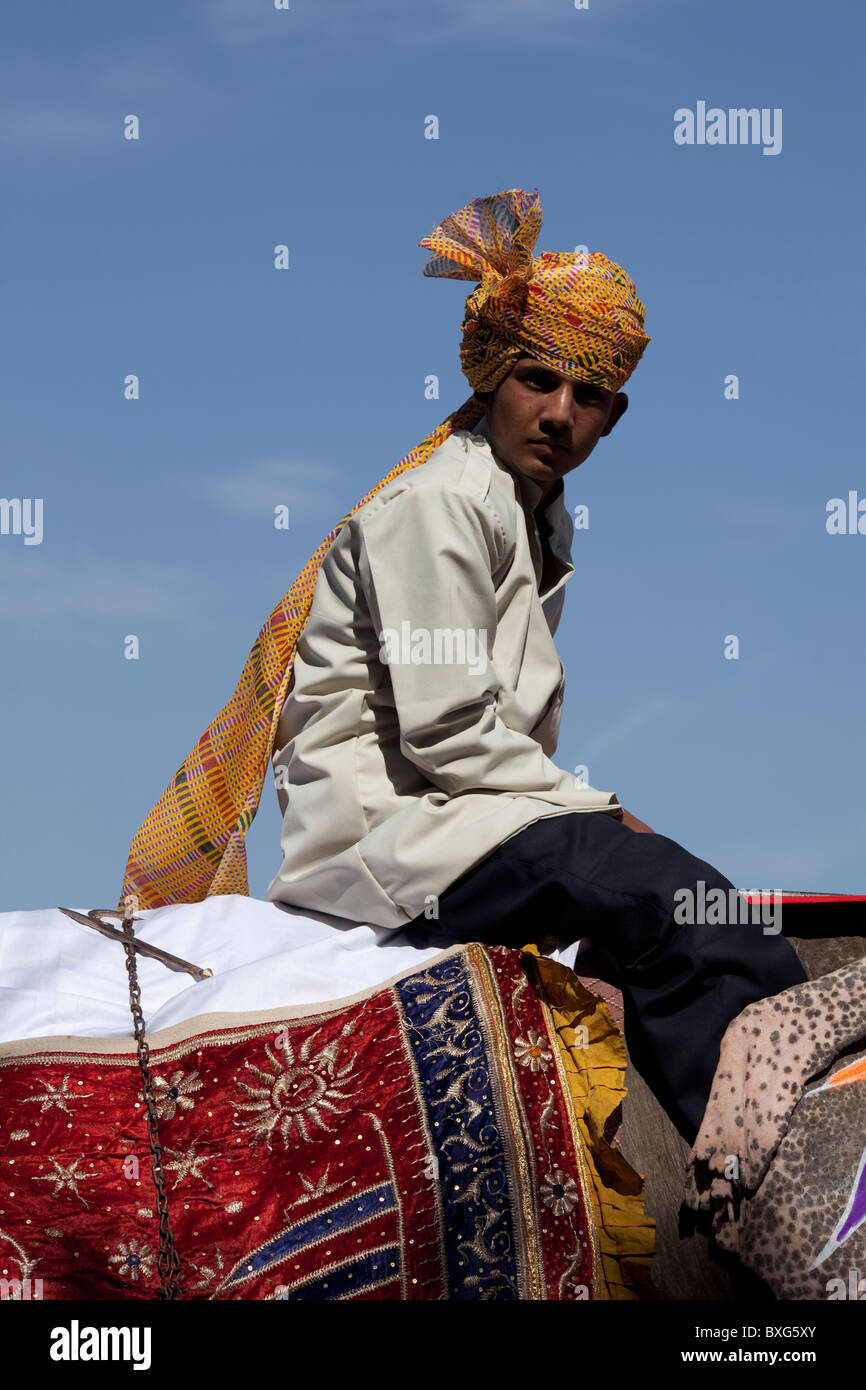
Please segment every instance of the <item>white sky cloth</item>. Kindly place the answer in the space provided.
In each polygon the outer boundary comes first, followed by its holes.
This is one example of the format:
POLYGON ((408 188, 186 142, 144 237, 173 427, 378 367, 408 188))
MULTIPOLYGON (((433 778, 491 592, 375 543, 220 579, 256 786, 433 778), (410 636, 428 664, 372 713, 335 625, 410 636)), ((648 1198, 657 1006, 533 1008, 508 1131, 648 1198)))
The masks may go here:
MULTIPOLYGON (((301 913, 282 905, 240 895, 215 895, 201 902, 153 909, 136 914, 135 935, 194 964, 214 971, 213 978, 201 981, 139 954, 138 967, 143 1012, 149 1033, 206 1014, 285 1008, 341 1000, 411 970, 440 953, 446 943, 425 944, 424 933, 411 929, 376 928, 322 915, 301 913)), ((127 1037, 132 1031, 125 953, 120 945, 68 918, 56 908, 0 913, 0 1042, 60 1036, 127 1037)), ((574 942, 553 957, 571 966, 579 944, 574 942)), ((69 904, 63 904, 85 914, 92 905, 69 904)), ((116 928, 120 919, 104 919, 116 928)))

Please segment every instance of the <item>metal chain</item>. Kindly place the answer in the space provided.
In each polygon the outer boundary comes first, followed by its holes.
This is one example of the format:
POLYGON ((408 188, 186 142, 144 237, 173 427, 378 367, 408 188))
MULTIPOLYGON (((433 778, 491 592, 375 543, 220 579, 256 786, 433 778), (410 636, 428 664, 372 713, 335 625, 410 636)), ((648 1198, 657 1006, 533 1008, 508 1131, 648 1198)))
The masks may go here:
MULTIPOLYGON (((157 1112, 149 1061, 150 1054, 145 1035, 145 1024, 141 1008, 140 988, 137 975, 135 946, 124 944, 130 991, 130 1005, 133 1018, 138 1060, 143 1082, 143 1092, 146 1109, 148 1137, 152 1160, 152 1172, 157 1194, 157 1204, 159 1215, 159 1251, 157 1268, 160 1280, 159 1300, 176 1300, 180 1298, 178 1279, 180 1260, 175 1247, 168 1208, 157 1112)), ((124 916, 121 926, 125 935, 134 940, 134 933, 130 918, 124 916)))

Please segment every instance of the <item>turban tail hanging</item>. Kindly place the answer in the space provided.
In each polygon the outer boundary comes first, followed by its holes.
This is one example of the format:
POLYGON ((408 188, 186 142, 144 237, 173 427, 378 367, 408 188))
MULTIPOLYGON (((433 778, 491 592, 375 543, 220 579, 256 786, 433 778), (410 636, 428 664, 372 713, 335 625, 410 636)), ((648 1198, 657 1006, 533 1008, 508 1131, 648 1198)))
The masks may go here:
MULTIPOLYGON (((260 630, 233 695, 202 735, 133 838, 119 902, 136 910, 195 901, 214 894, 249 893, 244 836, 256 813, 292 671, 297 641, 309 615, 320 565, 344 523, 386 485, 405 471, 423 464, 454 431, 474 428, 485 413, 485 404, 473 395, 398 463, 330 531, 260 630)), ((432 252, 423 274, 479 282, 466 301, 460 364, 474 392, 492 390, 505 378, 522 352, 567 375, 616 391, 635 369, 649 339, 643 332, 644 308, 627 273, 599 252, 532 254, 543 218, 538 195, 514 189, 474 201, 449 217, 419 244, 432 252)))

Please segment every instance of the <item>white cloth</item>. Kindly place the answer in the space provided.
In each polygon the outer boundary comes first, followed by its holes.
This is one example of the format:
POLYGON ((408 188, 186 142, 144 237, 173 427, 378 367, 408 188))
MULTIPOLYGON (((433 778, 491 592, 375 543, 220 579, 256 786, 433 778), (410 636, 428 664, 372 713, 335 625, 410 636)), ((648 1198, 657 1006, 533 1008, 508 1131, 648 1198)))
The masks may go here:
POLYGON ((537 482, 503 464, 491 449, 485 418, 473 434, 463 430, 451 436, 426 463, 395 478, 345 523, 320 567, 310 613, 298 643, 292 681, 279 721, 273 762, 281 811, 283 864, 266 891, 268 899, 383 927, 398 927, 421 915, 430 901, 514 834, 540 818, 575 811, 623 814, 616 796, 583 784, 554 764, 565 679, 553 638, 561 615, 565 584, 573 573, 570 548, 573 528, 559 483, 542 509, 548 535, 542 540, 534 513, 542 492, 537 482))
MULTIPOLYGON (((305 916, 276 904, 240 895, 220 895, 199 902, 141 911, 135 935, 196 965, 214 970, 213 978, 201 981, 139 954, 137 958, 143 1010, 148 1033, 206 1014, 286 1008, 343 999, 417 968, 444 948, 428 946, 419 930, 390 931, 327 918, 305 916)), ((40 910, 0 913, 0 1042, 47 1037, 128 1037, 132 1030, 125 954, 121 945, 66 917, 56 907, 40 910)), ((576 953, 574 945, 554 957, 570 966, 576 953)), ((85 915, 89 908, 68 904, 85 915)))

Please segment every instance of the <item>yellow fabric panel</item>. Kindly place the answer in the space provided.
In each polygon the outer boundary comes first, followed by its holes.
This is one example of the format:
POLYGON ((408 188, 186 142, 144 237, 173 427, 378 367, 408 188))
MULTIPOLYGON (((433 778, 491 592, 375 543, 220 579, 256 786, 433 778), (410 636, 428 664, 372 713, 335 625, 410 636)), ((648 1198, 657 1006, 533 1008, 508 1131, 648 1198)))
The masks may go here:
POLYGON ((545 1008, 571 1100, 575 1124, 583 1142, 598 1248, 598 1298, 616 1300, 656 1299, 660 1296, 650 1276, 655 1240, 655 1222, 644 1210, 644 1179, 604 1137, 605 1124, 627 1094, 625 1079, 627 1057, 624 1040, 605 1002, 585 988, 573 971, 540 953, 535 943, 524 947, 524 959, 532 983, 545 1008))

